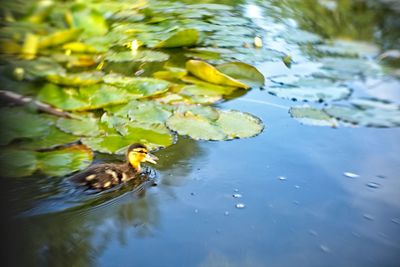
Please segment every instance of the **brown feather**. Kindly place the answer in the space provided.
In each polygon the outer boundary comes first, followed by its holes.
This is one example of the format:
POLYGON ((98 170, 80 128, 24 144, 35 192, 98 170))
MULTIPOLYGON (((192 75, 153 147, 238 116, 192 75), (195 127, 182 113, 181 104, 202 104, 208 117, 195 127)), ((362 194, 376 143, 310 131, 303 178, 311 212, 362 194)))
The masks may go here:
POLYGON ((97 189, 106 189, 116 185, 130 180, 134 178, 137 172, 128 162, 124 164, 101 164, 92 166, 87 169, 86 170, 71 177, 71 180, 76 183, 97 189))

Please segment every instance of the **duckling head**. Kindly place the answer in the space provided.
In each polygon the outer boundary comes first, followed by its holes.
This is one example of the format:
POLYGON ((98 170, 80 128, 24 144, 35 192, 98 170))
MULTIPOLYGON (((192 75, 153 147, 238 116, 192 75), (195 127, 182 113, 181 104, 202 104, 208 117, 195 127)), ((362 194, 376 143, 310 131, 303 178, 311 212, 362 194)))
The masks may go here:
POLYGON ((139 165, 143 162, 149 162, 155 164, 156 164, 156 160, 158 160, 158 158, 150 153, 145 145, 138 143, 130 145, 127 151, 127 159, 130 164, 133 168, 139 172, 141 171, 141 166, 139 165))

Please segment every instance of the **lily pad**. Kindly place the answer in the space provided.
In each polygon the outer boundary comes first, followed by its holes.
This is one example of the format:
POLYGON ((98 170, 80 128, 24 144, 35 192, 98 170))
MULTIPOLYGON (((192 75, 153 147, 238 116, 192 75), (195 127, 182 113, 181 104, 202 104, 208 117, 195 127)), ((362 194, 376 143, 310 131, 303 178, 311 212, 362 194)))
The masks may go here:
POLYGON ((33 140, 25 142, 18 143, 19 147, 25 149, 34 150, 45 149, 49 149, 54 148, 58 146, 70 143, 77 142, 80 138, 71 134, 65 133, 66 132, 60 130, 54 126, 51 126, 47 135, 43 136, 40 138, 36 138, 33 140))
POLYGON ((38 100, 49 104, 59 108, 63 110, 81 110, 87 108, 89 105, 86 100, 81 97, 78 90, 74 88, 62 88, 54 84, 48 83, 41 88, 38 94, 37 98, 38 100))
POLYGON ((83 145, 75 145, 68 147, 64 148, 50 151, 37 153, 38 164, 38 168, 45 174, 51 176, 63 176, 84 169, 90 165, 93 159, 93 152, 87 147, 83 145))
POLYGON ((37 165, 36 153, 32 151, 22 150, 6 149, 1 151, 0 156, 0 164, 2 171, 0 176, 5 177, 23 177, 32 175, 35 172, 37 165))
POLYGON ((369 127, 396 127, 400 126, 400 106, 390 103, 376 99, 357 99, 350 102, 353 105, 349 106, 340 106, 338 105, 329 107, 324 109, 325 112, 331 116, 343 121, 352 123, 357 125, 369 127))
POLYGON ((0 125, 2 125, 2 129, 0 132, 0 145, 5 145, 9 143, 14 139, 29 138, 38 138, 45 135, 49 132, 49 128, 55 121, 46 116, 41 115, 32 113, 27 111, 22 108, 2 108, 0 111, 0 125))
POLYGON ((167 126, 174 131, 175 131, 180 135, 185 135, 189 136, 193 139, 198 140, 223 140, 226 138, 226 134, 217 126, 213 124, 209 120, 202 116, 196 115, 187 111, 186 113, 176 113, 170 117, 167 121, 167 126))
POLYGON ((262 132, 264 128, 262 121, 258 118, 252 115, 237 111, 232 110, 228 111, 219 111, 219 117, 216 123, 223 131, 226 135, 226 139, 243 138, 247 138, 255 136, 262 132))
POLYGON ((254 136, 260 133, 263 129, 263 124, 259 119, 251 115, 237 111, 222 111, 214 110, 218 113, 218 117, 214 120, 198 114, 188 111, 183 112, 179 111, 175 112, 167 121, 167 126, 181 135, 186 135, 196 140, 228 140, 236 138, 245 138, 254 136))
POLYGON ((163 105, 153 101, 140 101, 132 100, 128 104, 121 106, 111 107, 107 110, 116 116, 127 118, 125 117, 129 117, 133 121, 141 122, 146 123, 164 123, 169 116, 171 115, 171 111, 169 110, 163 105))
POLYGON ((32 175, 36 170, 40 170, 45 174, 51 176, 62 176, 85 168, 90 165, 93 159, 93 152, 85 146, 81 145, 75 145, 70 147, 44 152, 37 152, 26 150, 19 150, 11 149, 3 150, 0 156, 0 162, 2 169, 2 177, 23 177, 32 175))
POLYGON ((354 57, 361 56, 359 57, 366 56, 371 56, 369 57, 376 56, 380 52, 379 47, 371 43, 359 41, 349 40, 335 40, 332 42, 327 44, 314 46, 315 49, 320 52, 327 55, 340 56, 356 56, 354 57))
POLYGON ((317 126, 325 126, 336 127, 337 125, 337 121, 322 110, 320 109, 314 108, 307 106, 299 106, 295 107, 291 107, 289 111, 290 115, 295 119, 301 123, 303 124, 317 126))
POLYGON ((27 80, 32 80, 44 78, 49 75, 60 75, 65 74, 65 69, 55 61, 49 58, 43 57, 39 57, 41 58, 36 58, 33 62, 32 60, 18 61, 15 64, 15 68, 22 68, 24 72, 23 78, 27 80))
POLYGON ((117 87, 104 84, 96 85, 86 87, 80 87, 79 92, 80 96, 87 101, 88 105, 84 110, 88 110, 97 109, 112 105, 127 103, 131 99, 139 98, 144 95, 142 94, 133 93, 123 88, 119 88, 117 87))
POLYGON ((74 41, 79 37, 83 30, 79 29, 69 29, 67 30, 63 30, 55 32, 47 36, 40 39, 39 43, 39 47, 42 48, 56 46, 67 43, 68 42, 74 41))
POLYGON ((79 118, 73 119, 61 118, 57 120, 57 122, 56 126, 63 131, 77 136, 96 136, 101 135, 101 133, 99 125, 99 121, 97 118, 87 117, 81 117, 79 118))
POLYGON ((220 72, 216 68, 209 64, 203 61, 195 60, 190 60, 186 62, 186 67, 189 72, 193 75, 205 81, 216 84, 237 87, 247 89, 249 88, 249 86, 231 77, 220 72))
POLYGON ((193 46, 197 44, 199 40, 199 32, 195 29, 184 29, 175 33, 167 39, 160 42, 153 47, 158 48, 167 48, 184 47, 188 47, 193 46))
POLYGON ((114 52, 110 52, 106 55, 105 59, 108 61, 115 62, 136 62, 134 61, 141 62, 161 62, 165 61, 169 59, 169 55, 165 53, 157 51, 145 50, 137 50, 139 51, 134 51, 114 52))
POLYGON ((78 5, 73 6, 71 10, 71 15, 72 19, 71 22, 71 26, 75 28, 82 29, 84 36, 99 36, 106 34, 108 30, 108 26, 106 21, 102 14, 99 12, 90 8, 85 5, 81 4, 76 4, 78 5))
POLYGON ((129 77, 117 74, 107 74, 104 78, 105 83, 109 84, 126 89, 129 92, 133 94, 141 95, 144 97, 162 93, 168 90, 170 83, 166 81, 152 78, 143 78, 129 77))
POLYGON ((54 74, 50 74, 46 76, 47 80, 53 83, 61 85, 70 86, 87 86, 99 83, 102 81, 102 76, 105 75, 101 72, 95 71, 97 72, 85 72, 69 74, 64 73, 54 74))
POLYGON ((260 87, 264 86, 265 79, 264 78, 263 74, 262 74, 254 67, 245 63, 239 62, 228 62, 230 63, 226 63, 218 65, 216 67, 219 71, 237 80, 238 80, 244 84, 254 87, 260 87))

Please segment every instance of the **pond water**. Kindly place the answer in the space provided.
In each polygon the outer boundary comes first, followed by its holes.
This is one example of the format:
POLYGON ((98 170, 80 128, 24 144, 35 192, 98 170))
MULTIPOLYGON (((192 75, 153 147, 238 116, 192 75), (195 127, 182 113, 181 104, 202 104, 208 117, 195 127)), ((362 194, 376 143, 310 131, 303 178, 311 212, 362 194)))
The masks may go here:
MULTIPOLYGON (((3 229, 14 266, 194 266, 198 267, 247 266, 398 266, 400 261, 400 128, 354 127, 323 127, 303 124, 291 117, 288 112, 290 107, 305 104, 269 94, 269 88, 277 86, 272 77, 286 77, 316 73, 322 69, 323 60, 312 60, 313 43, 299 44, 301 39, 315 38, 310 33, 337 38, 345 36, 379 46, 384 50, 399 49, 399 11, 395 5, 390 10, 384 3, 367 5, 361 1, 349 6, 351 1, 247 1, 221 1, 235 7, 239 16, 250 18, 256 27, 264 30, 264 46, 292 55, 293 62, 290 69, 281 61, 260 61, 255 65, 267 78, 265 89, 252 89, 242 96, 220 103, 218 107, 243 111, 255 115, 264 122, 265 128, 261 134, 252 138, 227 141, 196 141, 189 138, 180 138, 176 144, 155 153, 159 159, 153 174, 156 186, 149 182, 137 188, 125 187, 115 191, 83 196, 65 178, 40 180, 38 176, 15 180, 4 180, 4 203, 13 217, 8 221, 12 227, 3 229)), ((391 74, 355 78, 351 71, 360 64, 349 67, 346 62, 350 57, 341 56, 338 65, 342 61, 344 73, 339 73, 351 88, 354 96, 369 96, 400 104, 400 82, 391 74)), ((113 156, 97 155, 96 162, 113 161, 113 156)), ((366 55, 367 61, 376 64, 376 60, 366 55)), ((323 103, 308 103, 313 106, 324 107, 323 103)))

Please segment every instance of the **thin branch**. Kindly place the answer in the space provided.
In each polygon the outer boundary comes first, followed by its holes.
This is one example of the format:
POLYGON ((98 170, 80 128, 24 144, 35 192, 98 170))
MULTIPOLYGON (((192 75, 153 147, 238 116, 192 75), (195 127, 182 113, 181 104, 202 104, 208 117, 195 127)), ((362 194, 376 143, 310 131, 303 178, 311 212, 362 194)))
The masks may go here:
POLYGON ((53 107, 47 104, 34 99, 30 97, 24 96, 17 93, 5 90, 0 90, 0 98, 4 99, 18 105, 22 105, 33 104, 38 110, 57 116, 62 117, 71 118, 70 114, 60 109, 56 108, 53 107))

